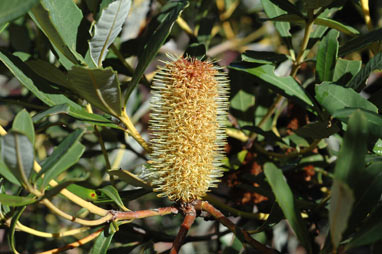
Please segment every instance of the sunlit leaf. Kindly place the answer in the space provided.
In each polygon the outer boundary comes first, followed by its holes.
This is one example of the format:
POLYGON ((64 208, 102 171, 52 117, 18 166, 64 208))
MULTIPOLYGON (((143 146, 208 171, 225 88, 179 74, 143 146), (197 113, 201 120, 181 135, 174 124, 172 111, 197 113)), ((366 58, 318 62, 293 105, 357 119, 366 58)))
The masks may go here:
POLYGON ((94 27, 94 35, 89 43, 90 53, 92 59, 96 66, 101 66, 102 62, 105 58, 109 47, 113 42, 122 29, 122 25, 123 25, 129 13, 131 4, 131 0, 119 0, 111 3, 107 8, 103 10, 101 16, 94 27))
POLYGON ((34 144, 35 140, 35 133, 32 119, 29 114, 25 109, 22 109, 16 116, 13 122, 12 129, 21 133, 28 137, 32 145, 34 144))
POLYGON ((328 34, 323 38, 319 44, 319 48, 317 54, 316 66, 316 70, 318 77, 319 81, 332 81, 334 73, 334 69, 336 62, 338 53, 338 49, 339 45, 338 40, 339 33, 335 30, 330 30, 328 34))

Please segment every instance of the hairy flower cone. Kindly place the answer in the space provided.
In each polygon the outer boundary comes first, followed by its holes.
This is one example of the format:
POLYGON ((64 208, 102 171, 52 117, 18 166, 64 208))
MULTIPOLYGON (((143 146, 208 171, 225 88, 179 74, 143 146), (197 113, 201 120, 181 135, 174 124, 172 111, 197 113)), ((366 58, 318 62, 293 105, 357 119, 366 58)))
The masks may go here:
POLYGON ((228 79, 224 73, 218 71, 222 68, 214 66, 210 61, 201 61, 190 57, 175 59, 171 57, 173 62, 168 62, 156 75, 153 82, 152 90, 153 94, 150 127, 152 134, 151 144, 153 151, 151 155, 152 165, 152 170, 150 174, 155 191, 160 192, 159 196, 166 196, 171 200, 185 202, 190 202, 204 196, 210 187, 216 187, 216 183, 222 174, 220 169, 226 137, 224 123, 228 106, 228 79))

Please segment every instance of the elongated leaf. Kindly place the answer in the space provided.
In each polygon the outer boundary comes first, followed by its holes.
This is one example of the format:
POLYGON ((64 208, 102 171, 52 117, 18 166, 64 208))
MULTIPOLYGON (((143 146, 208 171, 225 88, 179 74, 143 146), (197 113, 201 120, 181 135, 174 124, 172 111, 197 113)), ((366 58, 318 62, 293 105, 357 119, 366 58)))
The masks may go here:
POLYGON ((32 119, 29 114, 25 109, 23 109, 17 114, 14 120, 12 127, 12 129, 21 133, 28 137, 32 145, 34 144, 35 140, 35 133, 32 119))
POLYGON ((246 92, 243 90, 239 90, 233 97, 230 103, 232 108, 234 112, 233 113, 238 120, 239 124, 241 127, 245 126, 252 125, 253 121, 255 100, 255 96, 246 92))
POLYGON ((33 116, 32 119, 35 124, 45 117, 54 115, 62 113, 67 114, 69 113, 70 106, 67 104, 60 104, 55 106, 54 106, 47 110, 33 116))
MULTIPOLYGON (((277 5, 272 2, 272 0, 261 0, 261 2, 265 12, 269 18, 274 18, 280 16, 287 13, 288 12, 282 9, 277 5)), ((288 47, 288 48, 292 48, 291 37, 290 28, 290 24, 286 22, 275 22, 275 26, 281 37, 285 40, 288 47)))
POLYGON ((274 66, 270 65, 263 65, 253 68, 244 68, 240 67, 230 66, 230 68, 238 70, 247 72, 266 82, 267 85, 271 86, 271 88, 277 89, 277 92, 280 92, 284 95, 301 101, 310 106, 314 105, 313 104, 309 97, 305 93, 298 83, 290 76, 286 77, 279 77, 275 75, 274 70, 274 66))
MULTIPOLYGON (((46 8, 51 6, 45 6, 44 3, 46 2, 42 2, 32 9, 29 14, 33 20, 37 25, 49 39, 50 43, 52 44, 56 51, 59 55, 59 61, 63 64, 65 68, 69 69, 73 64, 79 63, 79 61, 82 57, 71 47, 74 45, 67 44, 71 41, 63 37, 66 33, 62 34, 58 29, 57 25, 61 26, 60 22, 52 20, 51 11, 46 8)), ((71 20, 68 25, 74 29, 73 33, 76 33, 77 29, 76 24, 76 18, 72 24, 71 20)), ((73 1, 53 1, 59 3, 63 3, 65 4, 70 3, 74 4, 73 1)), ((59 16, 61 14, 56 14, 55 17, 59 16)), ((68 37, 72 39, 72 36, 68 37)), ((65 16, 64 14, 60 16, 65 16)))
POLYGON ((338 110, 333 113, 333 117, 337 118, 347 123, 350 117, 354 112, 358 110, 360 111, 366 116, 367 126, 369 133, 375 137, 377 137, 382 138, 382 127, 381 129, 382 123, 382 116, 368 110, 357 108, 347 108, 339 110, 338 110))
POLYGON ((0 50, 0 59, 19 81, 23 85, 29 90, 38 98, 46 104, 52 106, 63 104, 69 104, 69 114, 74 117, 82 120, 89 121, 95 124, 105 126, 116 128, 121 128, 114 124, 109 120, 99 115, 89 113, 81 106, 69 99, 65 96, 54 92, 43 91, 38 88, 36 84, 44 83, 44 81, 30 70, 27 65, 18 58, 6 52, 0 50))
POLYGON ((101 16, 97 22, 94 29, 94 34, 93 38, 89 41, 90 54, 93 61, 98 67, 102 66, 102 62, 105 58, 109 47, 113 42, 122 29, 122 25, 123 25, 129 13, 131 4, 131 0, 119 0, 111 3, 107 8, 103 10, 101 16))
POLYGON ((138 177, 134 174, 128 171, 129 170, 124 170, 120 169, 122 170, 110 170, 107 172, 111 175, 117 176, 122 180, 127 183, 133 185, 133 186, 142 187, 147 190, 151 190, 152 189, 150 185, 143 180, 138 177))
POLYGON ((26 62, 29 68, 33 70, 36 74, 53 83, 64 87, 68 87, 68 79, 67 75, 60 70, 52 64, 48 62, 38 59, 36 60, 30 60, 26 62))
POLYGON ((115 232, 112 231, 111 233, 107 232, 110 230, 106 229, 102 231, 97 238, 90 252, 90 254, 106 254, 112 240, 113 235, 114 237, 115 232))
POLYGON ((100 189, 97 190, 101 192, 104 194, 114 201, 122 210, 127 211, 129 210, 125 207, 125 206, 120 196, 119 195, 118 190, 111 185, 108 185, 100 189))
POLYGON ((87 188, 77 184, 72 184, 67 187, 67 188, 69 191, 86 200, 93 201, 97 200, 98 198, 98 196, 95 190, 93 189, 87 188))
POLYGON ((296 134, 302 137, 306 137, 310 138, 319 139, 326 138, 335 133, 337 133, 340 129, 335 125, 331 125, 331 126, 326 122, 314 122, 303 126, 296 131, 296 134))
POLYGON ((3 0, 1 1, 0 2, 0 24, 2 24, 10 21, 18 17, 23 15, 28 12, 31 8, 39 2, 38 0, 3 0))
POLYGON ((365 83, 372 71, 377 70, 382 70, 382 53, 380 52, 374 56, 353 78, 347 85, 347 86, 356 90, 361 90, 365 85, 365 83))
POLYGON ((4 177, 5 179, 14 184, 19 186, 21 185, 19 181, 16 177, 12 172, 2 160, 1 158, 0 160, 0 175, 4 177))
POLYGON ((66 45, 76 57, 80 57, 76 50, 77 39, 78 29, 82 20, 83 16, 81 10, 79 9, 74 1, 67 1, 45 0, 41 0, 42 6, 46 9, 49 14, 49 17, 52 24, 56 29, 58 33, 64 41, 66 45))
POLYGON ((63 140, 58 147, 56 147, 53 153, 41 164, 42 168, 39 175, 45 174, 41 187, 44 188, 48 184, 50 180, 54 179, 60 174, 64 171, 69 168, 77 162, 81 156, 85 149, 85 148, 79 141, 84 132, 84 129, 77 129, 63 140))
POLYGON ((318 75, 318 79, 322 82, 323 81, 332 81, 337 57, 338 55, 338 49, 339 45, 338 40, 339 32, 335 30, 330 30, 328 34, 324 37, 322 41, 320 42, 319 47, 317 54, 316 69, 318 75))
POLYGON ((302 17, 303 16, 301 12, 299 10, 295 5, 288 1, 280 0, 270 0, 272 3, 274 5, 281 9, 290 14, 294 14, 302 17))
POLYGON ((377 41, 382 41, 382 28, 380 28, 371 31, 367 33, 354 38, 350 40, 346 41, 346 43, 340 47, 339 52, 339 56, 344 56, 353 52, 364 48, 377 41))
POLYGON ((300 215, 300 212, 296 209, 295 204, 295 200, 292 192, 283 175, 281 170, 277 168, 273 163, 266 163, 264 166, 264 173, 270 185, 278 203, 286 218, 304 247, 305 247, 308 253, 312 253, 312 249, 310 241, 308 237, 308 232, 306 227, 300 215))
POLYGON ((69 71, 70 88, 81 96, 93 105, 106 112, 116 116, 120 116, 122 107, 121 100, 121 92, 119 84, 119 81, 117 77, 117 73, 110 68, 102 69, 91 69, 84 67, 74 66, 72 70, 69 71))
POLYGON ((332 19, 320 17, 317 17, 314 22, 315 24, 325 26, 330 28, 335 29, 345 34, 353 36, 359 34, 359 31, 354 28, 350 26, 345 25, 339 22, 332 19))
POLYGON ((256 51, 246 50, 241 56, 242 61, 247 62, 263 64, 277 64, 282 62, 288 60, 288 57, 285 55, 272 52, 256 51))
POLYGON ((19 254, 19 253, 16 248, 15 238, 14 236, 16 229, 16 225, 19 219, 24 211, 26 207, 27 206, 25 206, 18 209, 15 214, 12 218, 10 227, 10 231, 8 234, 8 236, 10 248, 13 252, 15 254, 19 254))
POLYGON ((350 79, 345 80, 345 82, 349 80, 355 75, 358 73, 361 68, 362 62, 360 61, 350 60, 338 58, 336 64, 333 76, 333 81, 336 82, 345 77, 346 79, 346 76, 350 76, 350 79))
POLYGON ((171 0, 161 9, 161 13, 157 16, 156 20, 158 24, 152 34, 148 38, 148 40, 145 45, 141 54, 138 56, 139 62, 137 66, 132 80, 126 92, 124 100, 125 105, 131 93, 135 88, 143 75, 146 68, 155 56, 160 47, 161 47, 170 33, 173 25, 183 10, 190 4, 186 1, 177 1, 171 0))
POLYGON ((16 177, 21 184, 27 183, 31 170, 32 172, 34 157, 34 152, 33 147, 28 137, 15 131, 11 131, 6 135, 0 138, 1 156, 2 160, 10 170, 12 174, 16 177))
POLYGON ((365 115, 359 110, 356 110, 350 117, 344 139, 337 161, 334 172, 335 180, 332 187, 332 198, 329 211, 329 219, 331 240, 335 249, 337 248, 342 238, 344 232, 348 226, 348 220, 350 216, 355 199, 354 194, 356 194, 362 186, 359 186, 359 181, 364 173, 365 156, 367 152, 367 140, 368 134, 365 115))
POLYGON ((18 196, 9 195, 0 193, 0 203, 3 205, 7 205, 12 207, 23 206, 36 202, 36 199, 32 197, 18 196))
POLYGON ((342 235, 345 230, 347 226, 348 219, 350 215, 354 201, 353 193, 351 189, 344 183, 338 180, 335 180, 331 190, 331 201, 329 211, 329 215, 330 233, 333 246, 337 248, 342 238, 342 235))
POLYGON ((365 165, 365 157, 367 150, 367 140, 368 134, 366 117, 361 110, 356 110, 350 117, 348 123, 348 128, 345 134, 344 140, 339 154, 334 172, 335 178, 345 183, 352 189, 357 188, 361 175, 364 171, 365 165))
POLYGON ((369 110, 373 112, 377 112, 378 110, 376 106, 367 100, 350 88, 344 88, 340 86, 325 82, 316 86, 316 98, 321 105, 327 109, 329 113, 333 114, 335 111, 349 107, 358 108, 369 110))

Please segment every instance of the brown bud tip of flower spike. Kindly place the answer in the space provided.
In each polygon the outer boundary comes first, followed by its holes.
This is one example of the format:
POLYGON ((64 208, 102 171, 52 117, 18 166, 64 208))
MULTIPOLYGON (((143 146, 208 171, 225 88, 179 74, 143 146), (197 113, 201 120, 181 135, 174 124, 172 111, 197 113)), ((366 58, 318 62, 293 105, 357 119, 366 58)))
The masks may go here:
POLYGON ((215 187, 222 174, 220 167, 226 141, 225 128, 224 124, 228 108, 228 102, 229 82, 225 73, 221 72, 221 67, 215 66, 209 61, 203 61, 189 57, 183 58, 169 57, 173 62, 166 62, 165 66, 161 68, 154 78, 152 89, 153 96, 152 101, 152 110, 150 122, 150 128, 152 135, 151 143, 153 152, 151 153, 152 167, 149 174, 155 191, 160 192, 159 197, 165 196, 174 201, 189 202, 202 198, 211 187, 215 187))

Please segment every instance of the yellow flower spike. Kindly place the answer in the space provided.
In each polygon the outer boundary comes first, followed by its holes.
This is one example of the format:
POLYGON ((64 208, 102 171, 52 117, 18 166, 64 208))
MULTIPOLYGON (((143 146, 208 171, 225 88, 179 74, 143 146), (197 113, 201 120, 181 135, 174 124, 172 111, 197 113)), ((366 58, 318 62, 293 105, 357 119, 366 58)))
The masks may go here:
POLYGON ((225 73, 221 72, 221 67, 215 66, 209 61, 202 61, 191 57, 177 58, 169 56, 172 62, 166 62, 153 79, 152 91, 153 95, 152 102, 152 110, 150 122, 150 129, 152 134, 151 145, 152 149, 151 158, 152 162, 149 176, 152 180, 154 191, 159 192, 158 197, 167 196, 171 201, 190 202, 205 196, 210 187, 216 187, 219 178, 222 174, 220 168, 226 141, 226 136, 224 123, 227 115, 228 105, 229 82, 225 73))

